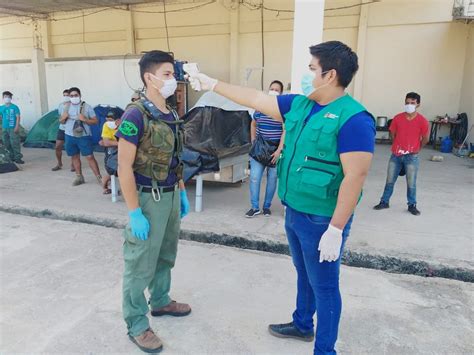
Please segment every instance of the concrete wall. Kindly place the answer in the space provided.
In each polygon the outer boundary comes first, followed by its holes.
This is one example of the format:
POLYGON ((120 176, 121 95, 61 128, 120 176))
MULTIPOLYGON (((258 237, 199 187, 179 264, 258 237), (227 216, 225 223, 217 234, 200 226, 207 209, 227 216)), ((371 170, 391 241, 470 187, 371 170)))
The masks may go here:
MULTIPOLYGON (((466 112, 468 116, 469 120, 469 126, 474 124, 474 26, 471 26, 469 30, 467 42, 466 54, 464 66, 463 79, 461 90, 460 101, 460 107, 459 112, 466 112)), ((474 142, 474 131, 471 131, 470 142, 474 142)))
MULTIPOLYGON (((83 60, 55 61, 46 63, 46 73, 48 92, 48 105, 51 110, 56 108, 61 101, 63 89, 75 86, 80 88, 84 100, 94 106, 98 104, 109 104, 119 106, 123 108, 129 103, 132 92, 128 85, 137 88, 142 85, 137 68, 138 59, 97 59, 93 60, 83 60)), ((22 124, 28 129, 32 127, 38 118, 35 113, 33 101, 33 89, 29 81, 32 71, 32 65, 28 63, 13 63, 0 65, 0 78, 2 83, 15 83, 12 90, 14 94, 13 102, 19 106, 22 114, 22 124)))
MULTIPOLYGON (((404 94, 412 89, 422 95, 422 112, 430 119, 439 114, 455 114, 472 104, 472 85, 467 78, 472 64, 472 54, 466 55, 466 48, 472 53, 472 25, 453 22, 451 16, 452 0, 384 0, 364 7, 366 21, 361 21, 361 7, 336 8, 360 4, 362 0, 326 0, 323 40, 342 40, 360 53, 361 68, 357 78, 360 88, 358 95, 374 114, 391 116, 402 110, 404 94)), ((178 58, 198 62, 203 72, 227 81, 234 75, 244 84, 246 68, 258 68, 262 66, 261 12, 240 5, 239 11, 229 9, 231 1, 220 1, 191 11, 167 13, 170 49, 178 58)), ((94 10, 79 12, 54 15, 55 21, 39 22, 37 28, 47 57, 52 58, 122 55, 133 52, 138 53, 152 49, 168 49, 163 14, 154 12, 163 11, 162 4, 134 6, 132 13, 120 10, 107 10, 90 15, 94 10)), ((264 88, 274 79, 281 79, 286 85, 290 83, 293 13, 264 11, 264 39, 265 55, 264 88)), ((13 18, 0 18, 0 60, 30 59, 33 42, 33 27, 31 23, 2 25, 11 22, 13 18)), ((121 100, 123 90, 127 91, 120 68, 114 64, 107 73, 116 70, 106 90, 121 100)), ((94 78, 101 69, 100 61, 92 61, 86 66, 80 64, 80 70, 86 70, 77 79, 94 78)), ((291 0, 265 0, 265 7, 291 11, 295 6, 291 0)), ((261 71, 253 70, 247 85, 261 88, 261 71)), ((57 91, 63 87, 53 83, 49 89, 50 103, 57 99, 57 91)), ((3 86, 7 84, 12 91, 18 91, 23 83, 11 82, 0 77, 3 86)), ((168 12, 190 6, 190 4, 168 5, 168 12)), ((10 72, 11 66, 1 69, 0 73, 10 72)), ((193 93, 190 101, 195 101, 200 94, 193 93)), ((354 85, 350 86, 348 92, 354 93, 354 85)), ((95 87, 83 89, 95 92, 95 87)), ((70 82, 70 77, 61 82, 70 82)))

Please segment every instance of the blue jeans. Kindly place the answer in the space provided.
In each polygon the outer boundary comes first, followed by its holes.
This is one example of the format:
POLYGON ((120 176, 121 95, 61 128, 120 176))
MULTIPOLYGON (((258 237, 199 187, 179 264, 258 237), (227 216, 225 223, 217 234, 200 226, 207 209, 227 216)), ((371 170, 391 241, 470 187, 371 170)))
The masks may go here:
POLYGON ((387 173, 387 178, 385 188, 381 200, 383 202, 388 203, 393 193, 395 183, 403 166, 405 167, 407 184, 407 197, 408 205, 416 205, 416 182, 419 165, 419 161, 418 154, 410 154, 399 156, 392 155, 389 161, 387 173))
POLYGON ((270 208, 276 190, 277 184, 277 171, 276 167, 267 167, 250 157, 251 172, 250 170, 250 196, 251 208, 258 210, 259 208, 260 187, 263 175, 266 167, 267 170, 267 180, 265 196, 263 208, 270 208))
MULTIPOLYGON (((319 253, 318 248, 321 237, 328 227, 331 217, 318 216, 299 212, 287 206, 285 226, 291 254, 297 273, 297 290, 296 309, 293 314, 294 325, 302 332, 308 334, 313 334, 314 330, 313 315, 317 312, 316 342, 315 340, 314 354, 336 354, 335 345, 338 334, 338 327, 341 313, 342 303, 339 287, 340 258, 334 262, 319 262, 319 253)), ((341 248, 341 254, 352 224, 352 216, 343 232, 343 242, 341 248)))

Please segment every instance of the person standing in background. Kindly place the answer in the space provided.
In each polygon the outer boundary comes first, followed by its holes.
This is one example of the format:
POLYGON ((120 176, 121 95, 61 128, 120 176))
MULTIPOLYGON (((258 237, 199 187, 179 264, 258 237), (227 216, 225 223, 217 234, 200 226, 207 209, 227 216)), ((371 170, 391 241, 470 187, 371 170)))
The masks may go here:
MULTIPOLYGON (((57 165, 50 170, 54 171, 62 170, 62 153, 64 145, 65 137, 65 125, 60 122, 56 140, 55 149, 55 153, 57 161, 57 165)), ((65 89, 63 92, 63 98, 61 102, 58 107, 58 113, 63 111, 63 106, 70 102, 69 89, 65 89)), ((71 163, 71 171, 74 171, 74 168, 71 163)))
POLYGON ((18 106, 12 103, 13 94, 9 91, 4 91, 2 94, 4 105, 0 106, 0 114, 2 121, 2 141, 9 153, 11 160, 18 164, 24 164, 23 157, 21 152, 20 129, 20 110, 18 106))
POLYGON ((376 211, 389 208, 389 201, 393 193, 395 184, 401 170, 404 169, 406 174, 407 188, 407 197, 408 211, 416 217, 422 213, 417 209, 416 190, 416 182, 419 165, 419 161, 418 154, 422 147, 428 143, 429 137, 429 124, 427 119, 417 111, 420 105, 421 99, 420 95, 414 92, 410 92, 406 95, 405 102, 405 112, 400 113, 395 116, 390 126, 390 133, 392 140, 392 154, 389 161, 385 188, 379 204, 373 207, 376 211))
POLYGON ((82 171, 80 155, 85 157, 99 184, 102 185, 102 179, 98 164, 93 154, 93 149, 92 134, 90 126, 98 124, 98 120, 94 111, 91 106, 81 99, 81 93, 79 88, 75 87, 69 89, 70 95, 70 102, 64 105, 60 113, 60 123, 65 124, 65 146, 68 156, 72 157, 72 162, 74 166, 76 174, 76 178, 73 182, 73 186, 81 185, 85 182, 82 171))
MULTIPOLYGON (((272 215, 270 208, 277 186, 277 173, 275 164, 282 151, 284 140, 284 132, 282 122, 277 121, 261 112, 255 111, 251 124, 251 139, 253 144, 259 144, 257 138, 269 142, 264 146, 271 147, 276 150, 272 154, 272 159, 269 166, 264 162, 259 161, 251 156, 250 161, 251 170, 250 171, 250 198, 251 208, 246 214, 246 218, 252 218, 262 213, 259 203, 261 182, 265 170, 267 170, 267 174, 266 189, 263 207, 263 215, 268 217, 272 215)), ((276 80, 270 84, 269 91, 269 95, 276 96, 283 94, 283 82, 276 80)))

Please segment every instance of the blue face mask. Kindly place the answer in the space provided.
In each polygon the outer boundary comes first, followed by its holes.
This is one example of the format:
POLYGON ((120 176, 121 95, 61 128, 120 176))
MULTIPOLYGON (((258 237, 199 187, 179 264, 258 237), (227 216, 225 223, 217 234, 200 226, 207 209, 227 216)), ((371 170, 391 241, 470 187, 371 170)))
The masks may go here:
MULTIPOLYGON (((316 76, 315 72, 311 71, 310 72, 304 75, 303 76, 301 82, 301 87, 304 95, 307 97, 317 90, 320 89, 325 86, 329 85, 329 83, 322 85, 321 86, 316 88, 313 86, 313 82, 316 76)), ((321 73, 322 76, 324 74, 330 71, 326 71, 321 73)))
POLYGON ((314 79, 315 79, 315 73, 311 71, 308 73, 304 74, 301 80, 301 86, 303 94, 308 97, 315 89, 312 84, 314 79))

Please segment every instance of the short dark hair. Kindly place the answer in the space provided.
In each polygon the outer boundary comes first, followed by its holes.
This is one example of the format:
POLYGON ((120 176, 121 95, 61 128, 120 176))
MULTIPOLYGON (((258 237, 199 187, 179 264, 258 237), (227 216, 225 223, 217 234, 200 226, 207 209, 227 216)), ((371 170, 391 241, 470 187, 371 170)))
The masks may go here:
POLYGON ((144 77, 145 73, 149 72, 153 73, 161 64, 166 63, 170 63, 174 65, 174 59, 172 55, 166 52, 158 50, 152 50, 152 51, 145 53, 142 57, 139 62, 140 71, 140 75, 142 82, 146 85, 144 77))
POLYGON ((358 58, 356 53, 347 45, 339 41, 327 41, 310 47, 310 51, 311 55, 317 58, 322 69, 322 73, 333 69, 337 71, 338 84, 345 88, 349 85, 358 69, 358 58))
POLYGON ((81 92, 79 88, 75 87, 71 87, 69 90, 69 93, 72 93, 74 91, 78 92, 78 93, 81 97, 81 92))
POLYGON ((421 97, 418 93, 414 92, 410 92, 406 94, 405 100, 408 99, 414 99, 418 102, 416 103, 419 104, 421 103, 421 97))
POLYGON ((11 97, 14 95, 9 91, 5 91, 2 93, 2 97, 9 96, 7 97, 11 97))
POLYGON ((63 94, 67 93, 68 95, 70 92, 70 90, 68 89, 64 89, 63 92, 63 94))
POLYGON ((281 89, 281 92, 282 94, 284 90, 284 86, 282 82, 278 80, 275 80, 271 82, 269 86, 270 86, 274 84, 278 84, 279 85, 281 89))

